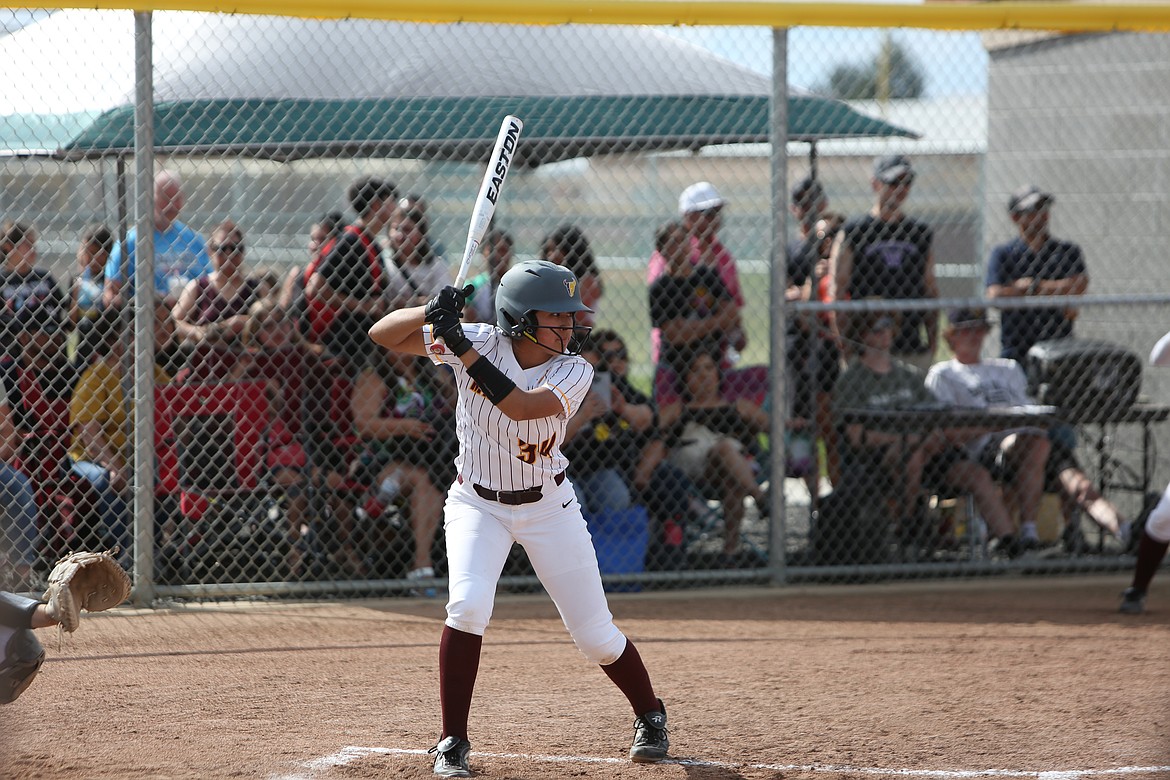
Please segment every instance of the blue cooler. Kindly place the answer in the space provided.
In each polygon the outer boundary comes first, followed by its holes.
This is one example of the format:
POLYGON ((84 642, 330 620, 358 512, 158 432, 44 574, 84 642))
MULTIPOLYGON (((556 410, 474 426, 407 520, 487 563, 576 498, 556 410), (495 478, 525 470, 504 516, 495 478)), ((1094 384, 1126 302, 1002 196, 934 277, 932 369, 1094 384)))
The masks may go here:
MULTIPOLYGON (((602 512, 594 514, 586 513, 585 517, 594 545, 601 574, 623 574, 643 572, 649 539, 649 517, 645 507, 636 505, 624 510, 602 512)), ((641 585, 636 583, 619 583, 605 586, 607 591, 634 592, 641 590, 641 585)))

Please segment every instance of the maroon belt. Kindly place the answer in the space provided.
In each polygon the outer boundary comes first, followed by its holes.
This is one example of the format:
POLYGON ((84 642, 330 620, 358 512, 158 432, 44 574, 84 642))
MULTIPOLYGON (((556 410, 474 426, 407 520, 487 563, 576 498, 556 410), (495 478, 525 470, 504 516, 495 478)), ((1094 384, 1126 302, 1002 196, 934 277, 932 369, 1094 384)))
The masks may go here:
MULTIPOLYGON (((522 490, 512 491, 496 491, 473 483, 472 487, 481 498, 506 505, 523 505, 538 502, 542 497, 542 485, 522 490)), ((566 472, 562 471, 554 476, 553 481, 558 486, 564 482, 566 472)), ((457 481, 463 482, 461 474, 457 481)))

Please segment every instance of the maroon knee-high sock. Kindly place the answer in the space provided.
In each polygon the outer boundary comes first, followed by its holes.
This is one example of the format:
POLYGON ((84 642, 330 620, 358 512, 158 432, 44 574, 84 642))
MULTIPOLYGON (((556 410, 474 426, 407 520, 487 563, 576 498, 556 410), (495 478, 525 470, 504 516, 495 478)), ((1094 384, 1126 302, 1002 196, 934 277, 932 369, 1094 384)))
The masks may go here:
POLYGON ((655 694, 645 666, 634 644, 627 639, 626 648, 615 662, 601 667, 607 675, 627 697, 636 716, 659 711, 659 701, 655 694))
POLYGON ((439 654, 440 696, 443 729, 441 738, 453 736, 468 740, 468 718, 480 657, 482 637, 445 626, 441 637, 439 654))
POLYGON ((1170 547, 1170 543, 1156 541, 1143 532, 1139 542, 1132 585, 1135 589, 1145 592, 1170 547))

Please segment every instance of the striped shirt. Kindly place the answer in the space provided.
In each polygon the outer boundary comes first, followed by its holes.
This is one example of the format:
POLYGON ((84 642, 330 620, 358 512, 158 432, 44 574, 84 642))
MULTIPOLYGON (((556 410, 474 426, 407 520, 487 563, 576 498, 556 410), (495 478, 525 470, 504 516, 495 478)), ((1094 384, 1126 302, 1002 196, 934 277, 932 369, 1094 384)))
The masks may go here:
POLYGON ((561 451, 568 420, 577 412, 590 388, 594 373, 591 365, 580 356, 551 354, 551 360, 529 369, 522 369, 515 359, 510 338, 494 325, 465 323, 462 328, 475 349, 524 390, 547 387, 557 395, 563 408, 559 415, 519 422, 508 417, 480 393, 460 360, 449 351, 441 341, 435 342, 429 325, 423 328, 424 343, 431 360, 438 365, 448 365, 454 369, 458 395, 455 430, 460 444, 455 467, 464 480, 493 490, 514 491, 552 483, 553 477, 567 469, 568 461, 561 451))

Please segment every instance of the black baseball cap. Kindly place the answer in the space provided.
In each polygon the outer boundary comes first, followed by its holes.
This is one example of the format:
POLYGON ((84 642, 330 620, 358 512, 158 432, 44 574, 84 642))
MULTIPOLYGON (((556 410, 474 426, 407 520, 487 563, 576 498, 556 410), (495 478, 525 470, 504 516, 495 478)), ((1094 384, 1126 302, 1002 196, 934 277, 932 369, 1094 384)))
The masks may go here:
POLYGON ((989 328, 990 324, 987 315, 986 309, 980 308, 956 308, 948 311, 947 316, 950 326, 955 329, 989 328))
POLYGON ((1035 185, 1028 185, 1013 192, 1009 199, 1008 212, 1014 215, 1034 211, 1054 202, 1055 198, 1052 194, 1044 191, 1035 185))
POLYGON ((896 154, 877 158, 874 163, 873 170, 874 178, 886 184, 892 184, 908 176, 913 178, 914 172, 910 160, 906 155, 896 154))
POLYGON ((814 204, 825 195, 824 190, 819 180, 815 178, 810 174, 801 179, 791 190, 791 199, 794 204, 802 206, 810 206, 814 204))

